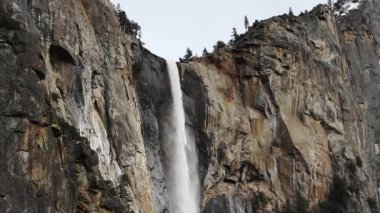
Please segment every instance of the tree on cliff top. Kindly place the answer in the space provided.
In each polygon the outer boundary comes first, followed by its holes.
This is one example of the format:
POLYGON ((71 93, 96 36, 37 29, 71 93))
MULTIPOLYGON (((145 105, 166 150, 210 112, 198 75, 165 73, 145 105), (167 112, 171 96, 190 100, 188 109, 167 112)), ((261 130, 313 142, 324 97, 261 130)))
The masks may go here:
POLYGON ((246 15, 244 18, 244 25, 247 32, 249 29, 249 21, 246 15))
POLYGON ((218 50, 219 49, 224 48, 226 45, 224 42, 219 40, 220 41, 216 41, 218 42, 214 45, 214 51, 218 50))
POLYGON ((183 58, 179 58, 179 61, 182 63, 187 63, 189 62, 194 58, 193 53, 188 47, 186 50, 186 52, 183 58))
POLYGON ((127 33, 139 39, 141 39, 141 28, 138 23, 132 20, 129 20, 125 12, 121 8, 119 3, 115 9, 120 25, 125 33, 127 33))
POLYGON ((291 7, 289 7, 289 14, 290 16, 294 16, 294 15, 293 11, 291 7))
POLYGON ((202 53, 202 57, 208 57, 210 55, 207 49, 205 48, 204 48, 202 53))
POLYGON ((233 27, 232 30, 231 38, 228 43, 230 45, 232 45, 234 42, 239 36, 235 27, 233 27))
POLYGON ((238 34, 236 29, 234 26, 232 30, 232 36, 231 34, 232 38, 232 39, 236 40, 238 38, 238 34))

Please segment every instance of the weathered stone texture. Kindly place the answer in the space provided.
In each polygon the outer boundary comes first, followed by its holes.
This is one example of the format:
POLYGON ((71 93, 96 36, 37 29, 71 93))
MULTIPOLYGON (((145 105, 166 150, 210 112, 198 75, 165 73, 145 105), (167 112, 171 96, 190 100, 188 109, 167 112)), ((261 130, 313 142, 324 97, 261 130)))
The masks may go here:
POLYGON ((1 77, 0 82, 1 100, 0 104, 1 128, 1 171, 2 187, 0 193, 3 197, 0 208, 11 211, 25 208, 37 213, 50 211, 67 212, 81 211, 86 212, 123 212, 127 211, 142 212, 153 212, 153 206, 149 175, 146 165, 144 142, 142 135, 138 99, 132 74, 132 60, 141 57, 138 50, 139 42, 121 31, 113 6, 107 1, 35 1, 0 1, 0 4, 10 17, 18 23, 19 29, 0 28, 0 37, 1 77), (9 186, 15 181, 14 189, 9 186))
MULTIPOLYGON (((349 195, 337 205, 346 211, 365 212, 375 211, 375 199, 377 201, 378 157, 375 151, 378 121, 377 78, 380 68, 377 48, 379 3, 370 1, 363 4, 359 10, 355 10, 343 17, 335 17, 327 6, 318 6, 312 11, 297 17, 286 15, 272 18, 256 24, 230 47, 215 52, 209 57, 198 59, 191 63, 182 65, 184 73, 195 73, 200 79, 206 89, 205 126, 201 128, 207 134, 207 163, 201 160, 200 165, 207 165, 203 186, 202 205, 206 212, 255 212, 259 209, 270 211, 280 209, 283 204, 300 196, 307 201, 313 211, 333 211, 335 189, 340 182, 344 183, 343 193, 349 195), (268 202, 264 205, 259 205, 256 201, 264 193, 268 202)), ((197 94, 191 97, 195 101, 200 98, 197 94)))
MULTIPOLYGON (((250 30, 230 45, 214 52, 210 56, 179 65, 181 77, 187 129, 194 137, 197 146, 202 193, 201 203, 203 212, 212 213, 268 212, 281 211, 286 207, 296 208, 299 203, 307 203, 314 212, 340 212, 375 212, 378 200, 379 160, 379 124, 380 20, 380 3, 372 0, 346 15, 337 17, 327 6, 318 6, 310 12, 297 17, 285 15, 255 23, 250 30)), ((170 87, 165 61, 142 47, 140 41, 121 31, 113 6, 108 0, 27 0, 0 0, 0 154, 0 210, 6 212, 168 212, 167 192, 164 179, 165 157, 162 150, 162 132, 171 104, 170 87)))

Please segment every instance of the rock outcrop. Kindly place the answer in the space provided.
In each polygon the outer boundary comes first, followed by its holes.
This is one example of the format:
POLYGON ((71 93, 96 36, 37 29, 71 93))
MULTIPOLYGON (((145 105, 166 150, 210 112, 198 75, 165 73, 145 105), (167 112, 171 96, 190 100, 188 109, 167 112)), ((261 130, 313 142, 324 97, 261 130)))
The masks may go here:
MULTIPOLYGON (((196 141, 202 190, 201 206, 204 213, 281 212, 304 212, 308 209, 314 212, 377 212, 379 197, 378 191, 379 169, 379 133, 380 53, 380 1, 368 0, 359 4, 357 8, 337 15, 327 5, 319 5, 310 12, 298 16, 284 15, 258 22, 231 44, 214 52, 207 57, 195 59, 188 63, 178 64, 181 73, 187 128, 196 141)), ((0 209, 5 212, 169 212, 167 192, 164 179, 165 165, 162 149, 162 127, 166 121, 171 102, 169 81, 165 61, 142 47, 139 40, 121 30, 113 5, 107 0, 27 0, 0 0, 0 126, 0 209)), ((348 1, 339 1, 336 7, 344 6, 348 1)))

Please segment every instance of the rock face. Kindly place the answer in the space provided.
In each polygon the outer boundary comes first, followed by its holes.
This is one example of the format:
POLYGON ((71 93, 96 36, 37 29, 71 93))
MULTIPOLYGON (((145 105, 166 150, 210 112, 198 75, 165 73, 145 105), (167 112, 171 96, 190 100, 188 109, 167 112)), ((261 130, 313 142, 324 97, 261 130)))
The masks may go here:
MULTIPOLYGON (((337 16, 326 6, 320 5, 310 12, 297 17, 285 15, 255 23, 249 31, 225 48, 219 49, 210 55, 179 66, 181 74, 187 126, 197 144, 202 191, 201 208, 206 213, 281 212, 304 212, 308 209, 314 212, 377 212, 378 201, 380 117, 379 105, 380 81, 380 2, 376 0, 360 2, 358 8, 337 16)), ((113 6, 108 0, 27 0, 0 0, 0 126, 0 209, 5 212, 169 212, 167 193, 164 178, 165 163, 162 151, 162 127, 166 121, 171 102, 169 81, 165 61, 142 47, 137 39, 121 31, 113 6)), ((347 5, 347 1, 339 1, 336 7, 347 5)))
MULTIPOLYGON (((199 76, 207 89, 206 124, 203 130, 212 141, 208 149, 208 166, 203 185, 203 205, 206 212, 254 212, 260 208, 272 211, 279 208, 287 199, 298 196, 306 200, 313 209, 325 212, 320 204, 326 200, 327 205, 332 205, 336 184, 345 183, 341 193, 348 194, 347 198, 337 203, 348 206, 356 212, 369 212, 367 198, 376 198, 376 193, 373 189, 373 179, 368 177, 374 157, 369 157, 369 153, 374 153, 374 144, 367 134, 365 101, 358 101, 354 89, 358 86, 353 84, 354 72, 350 62, 362 63, 360 59, 344 55, 344 48, 355 48, 351 52, 365 50, 353 44, 347 44, 342 35, 346 33, 342 23, 337 21, 326 6, 319 6, 311 12, 298 17, 286 16, 276 17, 257 24, 242 38, 236 41, 232 47, 222 51, 218 51, 209 57, 183 66, 185 72, 193 72, 199 76)), ((357 41, 369 43, 373 41, 357 37, 357 41)), ((377 62, 373 64, 373 72, 379 71, 377 62)), ((374 52, 372 58, 378 58, 378 54, 374 52)))
POLYGON ((0 28, 0 47, 1 69, 0 88, 1 93, 0 108, 1 125, 0 178, 2 182, 0 189, 0 210, 7 212, 19 212, 23 209, 29 212, 108 212, 153 212, 152 195, 141 126, 141 118, 135 83, 132 74, 133 59, 141 57, 138 41, 121 31, 113 7, 109 1, 76 1, 35 1, 30 1, 0 1, 3 15, 17 24, 0 28))

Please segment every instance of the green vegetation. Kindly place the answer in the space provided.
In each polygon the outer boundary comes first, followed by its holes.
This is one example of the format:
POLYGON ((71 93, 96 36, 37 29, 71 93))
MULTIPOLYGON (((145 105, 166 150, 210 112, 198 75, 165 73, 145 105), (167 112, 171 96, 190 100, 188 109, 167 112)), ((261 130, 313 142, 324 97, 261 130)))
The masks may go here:
POLYGON ((255 209, 261 209, 266 207, 269 203, 269 199, 266 195, 266 194, 262 192, 257 192, 259 193, 255 195, 253 199, 253 205, 255 209))
POLYGON ((233 44, 233 42, 237 39, 238 39, 239 36, 235 27, 233 27, 230 42, 229 40, 229 45, 233 44))
POLYGON ((290 6, 289 10, 289 14, 290 16, 294 16, 294 14, 292 8, 290 6))
POLYGON ((298 190, 296 194, 295 205, 295 212, 300 213, 306 213, 310 212, 309 209, 309 204, 307 200, 307 199, 304 198, 298 190))
POLYGON ((215 51, 222 48, 226 47, 226 44, 222 41, 216 41, 218 42, 214 45, 213 49, 214 47, 214 51, 215 51))
POLYGON ((330 189, 330 192, 326 201, 320 204, 319 209, 320 207, 320 212, 329 213, 343 213, 347 212, 346 209, 348 201, 350 196, 349 191, 349 187, 345 179, 335 176, 333 180, 333 182, 330 189))
POLYGON ((191 61, 193 58, 194 60, 193 52, 188 48, 187 47, 186 52, 183 58, 179 58, 179 61, 182 63, 187 63, 191 61))
POLYGON ((288 200, 287 200, 283 208, 283 209, 282 213, 293 213, 293 207, 290 201, 288 200))
POLYGON ((121 28, 122 26, 123 31, 139 39, 141 39, 141 28, 138 23, 132 20, 128 19, 128 18, 125 12, 121 9, 119 4, 118 4, 115 10, 116 10, 116 14, 119 20, 120 24, 121 28))
POLYGON ((304 198, 298 190, 293 201, 293 204, 292 202, 288 200, 285 205, 283 211, 283 213, 310 213, 309 208, 309 204, 307 200, 307 199, 304 198))
POLYGON ((231 35, 234 40, 235 38, 235 41, 238 37, 238 34, 236 29, 234 26, 232 30, 232 35, 231 35))
POLYGON ((249 21, 246 15, 244 18, 244 25, 247 32, 249 29, 249 21))
POLYGON ((210 54, 206 48, 204 48, 202 52, 202 57, 208 57, 210 54))

